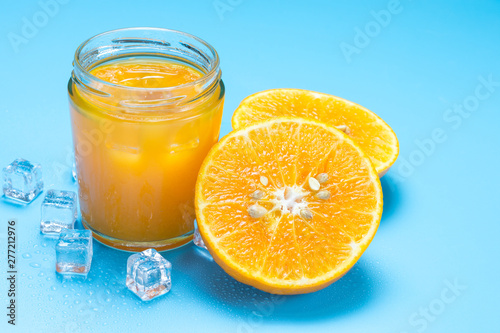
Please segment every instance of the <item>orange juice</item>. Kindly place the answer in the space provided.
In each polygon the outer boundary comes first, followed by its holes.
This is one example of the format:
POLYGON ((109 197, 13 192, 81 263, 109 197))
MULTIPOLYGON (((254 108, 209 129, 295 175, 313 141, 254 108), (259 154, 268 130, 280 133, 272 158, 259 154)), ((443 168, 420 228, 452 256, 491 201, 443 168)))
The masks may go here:
POLYGON ((80 209, 84 226, 92 230, 98 240, 114 247, 134 251, 152 247, 161 250, 177 247, 192 240, 194 213, 194 189, 198 171, 204 158, 212 146, 218 139, 222 113, 224 89, 222 81, 209 85, 200 83, 207 74, 205 70, 177 57, 133 55, 107 59, 87 69, 80 79, 74 75, 69 85, 71 113, 79 187, 80 209))

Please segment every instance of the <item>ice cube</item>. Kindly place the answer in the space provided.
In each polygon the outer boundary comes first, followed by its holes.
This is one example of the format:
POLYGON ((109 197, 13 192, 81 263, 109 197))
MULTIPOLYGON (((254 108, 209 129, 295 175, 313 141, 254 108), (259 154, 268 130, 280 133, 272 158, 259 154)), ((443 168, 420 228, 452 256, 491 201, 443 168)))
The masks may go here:
POLYGON ((72 177, 73 181, 77 181, 77 174, 76 163, 77 162, 73 161, 72 168, 72 177))
POLYGON ((3 192, 6 197, 13 200, 24 203, 29 203, 35 199, 43 190, 43 186, 41 166, 38 164, 33 164, 26 160, 22 159, 17 159, 3 169, 4 182, 3 187, 3 192))
POLYGON ((213 258, 209 252, 201 236, 196 222, 195 221, 195 226, 193 238, 193 243, 197 246, 198 250, 197 252, 207 259, 212 260, 213 262, 213 258))
POLYGON ((40 229, 43 234, 52 235, 56 235, 65 229, 73 229, 77 216, 77 208, 76 193, 71 191, 67 191, 49 190, 46 194, 41 206, 41 220, 40 229))
POLYGON ((61 274, 80 275, 87 275, 90 269, 91 265, 93 251, 92 250, 92 233, 88 230, 65 229, 61 233, 58 241, 56 245, 56 271, 61 274))
POLYGON ((179 144, 180 143, 176 143, 170 144, 167 148, 170 154, 174 154, 194 149, 198 148, 200 144, 200 141, 198 137, 187 142, 179 144))
POLYGON ((193 238, 193 243, 197 246, 204 249, 207 249, 201 236, 199 232, 199 230, 196 223, 195 222, 195 226, 193 238))
POLYGON ((164 294, 170 290, 171 286, 171 263, 164 258, 154 249, 148 249, 143 252, 131 255, 128 259, 127 264, 127 271, 126 284, 128 288, 144 301, 147 301, 164 294))

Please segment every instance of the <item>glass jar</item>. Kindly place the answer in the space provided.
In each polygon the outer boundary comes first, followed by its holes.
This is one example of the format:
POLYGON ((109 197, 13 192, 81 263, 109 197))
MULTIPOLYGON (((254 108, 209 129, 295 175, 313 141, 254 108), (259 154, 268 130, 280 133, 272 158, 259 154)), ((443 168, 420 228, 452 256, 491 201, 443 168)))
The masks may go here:
POLYGON ((111 31, 92 37, 79 46, 75 54, 73 71, 68 86, 73 137, 78 178, 80 207, 83 225, 92 231, 96 239, 107 245, 124 250, 138 251, 153 247, 159 251, 178 247, 189 242, 192 238, 195 217, 194 204, 195 181, 202 161, 219 136, 225 89, 222 81, 218 55, 211 45, 196 37, 179 31, 153 28, 131 28, 111 31), (171 87, 161 87, 151 86, 138 88, 107 82, 91 74, 92 70, 111 61, 119 61, 125 59, 166 59, 189 66, 202 73, 200 78, 191 82, 171 87))

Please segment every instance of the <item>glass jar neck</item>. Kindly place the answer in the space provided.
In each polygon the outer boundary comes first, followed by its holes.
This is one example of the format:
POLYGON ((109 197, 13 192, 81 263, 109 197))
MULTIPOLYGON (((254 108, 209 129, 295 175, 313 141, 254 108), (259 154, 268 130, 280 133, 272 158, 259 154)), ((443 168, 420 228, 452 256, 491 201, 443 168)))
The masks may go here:
POLYGON ((82 44, 76 51, 72 76, 72 80, 77 91, 85 99, 111 112, 157 116, 166 115, 174 113, 178 115, 182 112, 188 112, 209 98, 217 89, 221 81, 221 74, 218 55, 210 45, 195 36, 172 30, 153 28, 132 28, 110 31, 91 38, 82 44), (142 88, 120 85, 105 81, 91 74, 91 70, 111 60, 124 59, 133 57, 164 58, 184 63, 195 68, 203 74, 199 79, 185 84, 171 87, 150 87, 142 88))

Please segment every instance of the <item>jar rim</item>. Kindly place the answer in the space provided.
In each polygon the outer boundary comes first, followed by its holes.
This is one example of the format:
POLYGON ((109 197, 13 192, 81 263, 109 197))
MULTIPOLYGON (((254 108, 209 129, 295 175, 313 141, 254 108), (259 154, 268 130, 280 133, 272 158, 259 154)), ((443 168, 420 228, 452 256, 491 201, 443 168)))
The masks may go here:
POLYGON ((111 30, 92 36, 79 45, 74 55, 74 65, 78 70, 79 72, 84 73, 92 79, 101 84, 121 89, 128 89, 150 91, 165 91, 174 90, 179 88, 183 88, 199 84, 206 80, 215 76, 218 76, 220 59, 217 52, 208 42, 194 35, 180 31, 171 29, 152 27, 132 27, 128 28, 123 28, 111 30), (210 69, 199 78, 193 81, 179 85, 168 87, 132 87, 118 84, 106 81, 92 74, 88 70, 84 68, 80 61, 80 58, 83 48, 93 41, 105 36, 127 31, 153 31, 176 34, 182 36, 195 40, 207 48, 212 54, 213 58, 210 62, 210 69))

